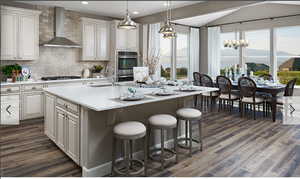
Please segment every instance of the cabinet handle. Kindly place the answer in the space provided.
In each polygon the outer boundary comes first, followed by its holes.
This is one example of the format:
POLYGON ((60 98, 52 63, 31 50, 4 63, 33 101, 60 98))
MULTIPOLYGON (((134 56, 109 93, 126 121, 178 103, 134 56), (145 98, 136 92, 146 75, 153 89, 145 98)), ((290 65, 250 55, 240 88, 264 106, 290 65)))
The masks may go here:
POLYGON ((32 87, 33 90, 37 89, 35 88, 37 87, 32 87))
POLYGON ((9 115, 11 115, 11 111, 10 113, 9 109, 11 106, 12 105, 8 105, 6 109, 7 113, 9 113, 9 115))
POLYGON ((11 92, 13 90, 9 88, 8 87, 7 92, 11 92))

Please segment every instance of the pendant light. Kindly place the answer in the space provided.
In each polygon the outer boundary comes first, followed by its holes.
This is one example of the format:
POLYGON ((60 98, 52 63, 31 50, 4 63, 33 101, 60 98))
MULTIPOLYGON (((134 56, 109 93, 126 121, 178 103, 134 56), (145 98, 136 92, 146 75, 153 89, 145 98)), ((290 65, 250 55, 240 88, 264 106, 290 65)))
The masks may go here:
POLYGON ((176 33, 174 28, 172 27, 171 22, 171 4, 168 0, 167 4, 168 8, 167 6, 167 19, 164 25, 160 28, 159 33, 163 34, 163 37, 166 38, 172 38, 176 37, 176 33))
POLYGON ((124 18, 120 23, 119 21, 118 28, 121 29, 136 29, 137 27, 136 23, 132 20, 131 20, 128 9, 128 0, 126 2, 126 14, 124 18))

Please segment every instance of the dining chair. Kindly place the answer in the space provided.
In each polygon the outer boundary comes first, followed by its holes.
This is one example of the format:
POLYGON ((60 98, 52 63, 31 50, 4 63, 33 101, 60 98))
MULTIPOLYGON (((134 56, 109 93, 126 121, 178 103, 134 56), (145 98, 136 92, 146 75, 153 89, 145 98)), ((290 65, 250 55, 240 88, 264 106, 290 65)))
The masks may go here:
MULTIPOLYGON (((202 109, 204 105, 207 106, 209 105, 209 102, 212 109, 212 105, 216 103, 216 99, 219 95, 219 93, 217 92, 205 92, 207 93, 202 93, 201 96, 201 107, 202 109)), ((215 87, 212 79, 209 75, 204 74, 200 74, 200 86, 209 87, 215 87)))
POLYGON ((232 84, 230 79, 224 76, 217 76, 216 83, 217 81, 217 86, 219 89, 219 106, 218 110, 219 112, 223 105, 224 110, 225 109, 226 103, 230 105, 230 109, 229 107, 230 112, 232 111, 234 103, 234 101, 239 100, 239 96, 235 94, 232 93, 232 84))
MULTIPOLYGON (((297 78, 293 78, 295 79, 290 80, 287 84, 285 88, 284 94, 283 96, 293 96, 294 88, 295 85, 297 81, 297 78)), ((278 96, 277 99, 277 104, 282 105, 283 103, 283 97, 281 96, 278 96)))
POLYGON ((251 78, 247 77, 241 77, 238 82, 238 86, 240 91, 240 105, 241 117, 243 117, 246 110, 246 106, 250 105, 250 109, 252 107, 253 111, 254 121, 256 118, 256 105, 258 108, 258 112, 260 109, 260 105, 263 105, 264 103, 264 99, 256 96, 257 87, 256 84, 251 78))

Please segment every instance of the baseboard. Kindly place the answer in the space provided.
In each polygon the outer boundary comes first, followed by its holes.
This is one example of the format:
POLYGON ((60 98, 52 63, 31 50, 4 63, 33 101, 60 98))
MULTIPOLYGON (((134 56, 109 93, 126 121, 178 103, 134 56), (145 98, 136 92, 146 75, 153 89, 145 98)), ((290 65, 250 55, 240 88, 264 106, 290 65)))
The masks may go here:
MULTIPOLYGON (((84 167, 82 167, 82 176, 85 177, 97 177, 106 176, 110 174, 111 173, 111 169, 112 161, 105 163, 101 165, 88 169, 84 167)), ((138 151, 133 154, 133 156, 136 158, 143 160, 143 151, 138 151)), ((165 142, 165 146, 169 148, 173 146, 174 140, 172 139, 165 142)), ((157 144, 154 146, 150 148, 152 149, 160 147, 160 144, 157 144)), ((124 158, 120 158, 116 160, 120 160, 124 158)), ((184 137, 184 135, 183 135, 178 138, 184 137)))

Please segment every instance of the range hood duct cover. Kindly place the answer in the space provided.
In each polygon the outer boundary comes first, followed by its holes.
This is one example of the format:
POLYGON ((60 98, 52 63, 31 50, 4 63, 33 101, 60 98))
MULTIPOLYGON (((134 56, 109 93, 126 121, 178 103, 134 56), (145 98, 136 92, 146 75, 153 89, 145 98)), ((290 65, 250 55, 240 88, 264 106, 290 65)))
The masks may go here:
POLYGON ((55 7, 55 26, 54 33, 55 37, 49 41, 45 43, 41 44, 41 46, 52 47, 56 47, 73 48, 78 48, 82 47, 78 44, 66 38, 64 32, 64 23, 65 17, 64 12, 64 8, 60 7, 55 7))

